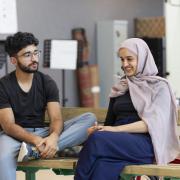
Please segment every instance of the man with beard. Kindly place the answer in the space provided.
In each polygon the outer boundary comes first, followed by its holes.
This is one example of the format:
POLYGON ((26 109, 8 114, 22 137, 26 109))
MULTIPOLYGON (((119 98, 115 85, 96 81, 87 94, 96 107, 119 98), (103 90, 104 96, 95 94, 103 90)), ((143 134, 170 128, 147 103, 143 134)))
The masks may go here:
POLYGON ((37 46, 39 42, 34 36, 33 34, 25 32, 19 32, 6 38, 5 49, 10 57, 10 61, 17 69, 4 77, 0 81, 0 148, 0 180, 16 180, 16 164, 17 158, 22 142, 24 142, 36 148, 41 158, 50 158, 54 157, 57 151, 61 151, 66 148, 80 144, 87 139, 87 128, 91 126, 95 123, 95 117, 92 113, 87 113, 72 119, 63 123, 61 115, 59 99, 59 92, 55 81, 49 76, 38 71, 39 58, 40 52, 37 46), (45 110, 47 110, 50 118, 50 124, 48 128, 44 122, 44 118, 45 110))

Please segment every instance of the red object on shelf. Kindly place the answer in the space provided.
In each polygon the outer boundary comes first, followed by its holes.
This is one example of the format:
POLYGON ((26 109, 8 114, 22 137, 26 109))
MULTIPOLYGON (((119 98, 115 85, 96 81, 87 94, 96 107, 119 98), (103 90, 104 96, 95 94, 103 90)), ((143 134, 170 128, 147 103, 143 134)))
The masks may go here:
POLYGON ((99 81, 99 72, 98 65, 94 64, 95 65, 90 65, 89 67, 90 71, 91 85, 91 90, 93 101, 93 107, 98 108, 99 106, 99 96, 100 92, 99 81))
POLYGON ((84 66, 77 69, 77 78, 79 90, 80 98, 80 105, 83 107, 93 107, 93 97, 91 91, 91 79, 89 67, 88 65, 84 65, 84 66))

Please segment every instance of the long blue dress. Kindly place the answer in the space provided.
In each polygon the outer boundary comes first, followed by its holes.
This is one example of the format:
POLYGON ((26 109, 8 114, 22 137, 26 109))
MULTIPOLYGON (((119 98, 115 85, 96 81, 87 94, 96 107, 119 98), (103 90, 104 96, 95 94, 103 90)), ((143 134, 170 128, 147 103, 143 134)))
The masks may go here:
MULTIPOLYGON (((120 179, 120 173, 126 165, 135 164, 151 164, 154 160, 154 153, 151 138, 148 133, 135 133, 117 132, 101 131, 97 131, 89 136, 89 137, 80 153, 76 171, 74 179, 77 180, 116 180, 120 179)), ((114 125, 112 126, 127 124, 140 120, 134 108, 132 112, 131 111, 133 106, 128 93, 125 96, 118 98, 113 99, 113 102, 110 101, 110 106, 109 104, 108 112, 105 125, 114 125), (117 111, 120 105, 123 110, 127 104, 128 106, 128 111, 130 115, 125 118, 125 114, 129 114, 127 112, 123 113, 117 113, 112 112, 114 108, 117 111), (123 109, 119 102, 123 104, 124 108, 123 109), (113 117, 113 123, 111 118, 111 117, 113 117), (112 107, 117 105, 118 107, 112 107), (113 113, 116 115, 114 117, 113 113)))

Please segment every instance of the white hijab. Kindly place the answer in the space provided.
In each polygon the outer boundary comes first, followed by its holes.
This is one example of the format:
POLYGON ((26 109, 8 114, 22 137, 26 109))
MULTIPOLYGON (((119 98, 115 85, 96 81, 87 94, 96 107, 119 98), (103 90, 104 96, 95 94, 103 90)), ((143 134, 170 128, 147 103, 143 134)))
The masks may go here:
POLYGON ((175 99, 170 86, 167 80, 156 75, 158 72, 154 59, 147 44, 141 39, 137 38, 126 39, 121 45, 120 48, 126 48, 136 54, 138 58, 137 72, 135 76, 129 77, 124 77, 112 88, 111 92, 110 97, 115 97, 124 94, 128 87, 129 89, 131 98, 134 106, 142 120, 145 121, 148 127, 149 134, 151 135, 156 161, 159 164, 166 164, 171 161, 175 159, 178 155, 180 151, 179 139, 177 133, 177 109, 175 99), (127 88, 122 89, 124 82, 124 78, 126 78, 128 83, 127 88))

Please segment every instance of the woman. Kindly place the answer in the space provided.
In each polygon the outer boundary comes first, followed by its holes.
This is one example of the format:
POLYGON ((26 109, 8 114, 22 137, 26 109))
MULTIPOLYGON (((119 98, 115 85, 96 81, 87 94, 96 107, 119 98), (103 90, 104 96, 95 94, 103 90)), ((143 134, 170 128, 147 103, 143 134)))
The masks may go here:
POLYGON ((132 164, 149 164, 155 162, 158 164, 165 164, 171 161, 177 157, 180 150, 178 138, 176 131, 176 117, 177 119, 175 99, 168 83, 166 79, 156 76, 158 71, 151 53, 148 46, 142 39, 136 38, 131 38, 123 42, 119 50, 119 54, 122 64, 122 68, 125 74, 125 76, 119 79, 119 82, 113 87, 110 94, 110 101, 106 120, 104 126, 94 126, 89 130, 93 132, 89 137, 80 154, 75 175, 75 180, 117 180, 121 171, 123 170, 124 166, 132 164))

